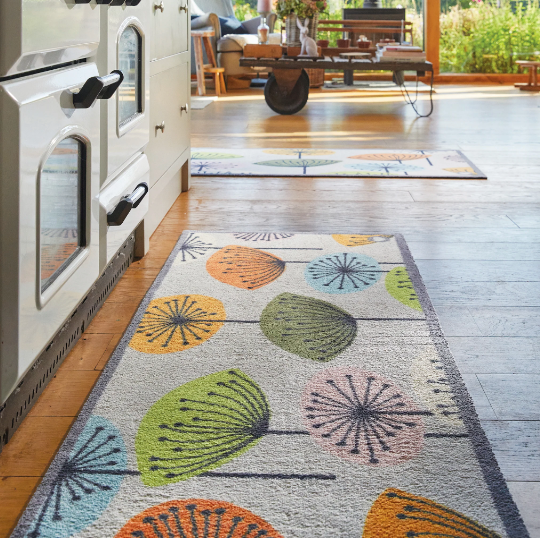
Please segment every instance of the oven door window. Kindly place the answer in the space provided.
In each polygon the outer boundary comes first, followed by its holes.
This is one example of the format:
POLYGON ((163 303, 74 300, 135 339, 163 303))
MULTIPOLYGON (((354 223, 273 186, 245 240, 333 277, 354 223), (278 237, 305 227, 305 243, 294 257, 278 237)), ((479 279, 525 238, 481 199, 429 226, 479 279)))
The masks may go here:
POLYGON ((122 33, 119 40, 118 49, 119 68, 124 75, 124 79, 118 90, 118 116, 119 126, 122 127, 137 116, 142 113, 141 88, 142 68, 141 64, 142 48, 142 41, 141 36, 135 27, 129 25, 122 33))
POLYGON ((55 148, 47 160, 41 172, 40 189, 40 270, 41 292, 43 293, 70 264, 85 245, 85 200, 86 148, 83 142, 72 136, 61 141, 55 148))

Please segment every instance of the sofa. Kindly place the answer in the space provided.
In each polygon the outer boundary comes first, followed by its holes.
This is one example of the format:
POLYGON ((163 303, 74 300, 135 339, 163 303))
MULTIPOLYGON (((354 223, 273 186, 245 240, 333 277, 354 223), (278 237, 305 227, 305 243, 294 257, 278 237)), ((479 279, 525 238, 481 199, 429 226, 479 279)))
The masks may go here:
MULTIPOLYGON (((198 29, 211 27, 216 35, 211 40, 219 67, 225 68, 225 77, 234 76, 240 76, 254 73, 251 68, 239 66, 239 60, 243 54, 242 35, 257 36, 257 29, 261 21, 261 17, 257 17, 247 21, 243 21, 240 28, 233 30, 238 37, 222 36, 222 26, 229 27, 240 25, 235 16, 232 0, 192 0, 192 12, 191 29, 198 29)), ((272 33, 276 20, 277 14, 271 13, 266 21, 272 33)), ((195 73, 195 64, 192 46, 192 73, 195 73)), ((244 40, 254 40, 248 37, 244 40)))

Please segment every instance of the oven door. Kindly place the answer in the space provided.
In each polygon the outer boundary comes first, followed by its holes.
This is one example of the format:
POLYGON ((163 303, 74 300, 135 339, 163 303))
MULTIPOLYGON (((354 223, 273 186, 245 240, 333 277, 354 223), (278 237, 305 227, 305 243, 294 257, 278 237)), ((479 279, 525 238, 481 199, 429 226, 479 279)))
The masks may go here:
POLYGON ((0 84, 0 118, 2 129, 0 148, 0 315, 0 403, 4 401, 38 356, 46 347, 99 276, 99 135, 100 121, 99 104, 88 108, 73 108, 74 95, 87 80, 98 75, 97 66, 91 62, 72 67, 14 80, 0 84))
POLYGON ((101 271, 108 264, 129 236, 141 222, 144 218, 149 208, 149 164, 146 155, 140 154, 112 181, 99 194, 100 208, 100 261, 101 271))
POLYGON ((125 77, 114 98, 102 103, 102 143, 101 182, 102 186, 108 183, 117 172, 135 155, 143 150, 149 141, 149 73, 148 64, 149 60, 147 24, 148 13, 143 2, 135 6, 125 7, 119 11, 115 6, 101 6, 101 40, 98 52, 98 66, 102 75, 119 69, 125 77))
POLYGON ((94 55, 98 47, 100 35, 99 7, 94 0, 83 0, 79 3, 75 0, 1 0, 0 5, 0 77, 13 75, 49 66, 73 61, 94 55))

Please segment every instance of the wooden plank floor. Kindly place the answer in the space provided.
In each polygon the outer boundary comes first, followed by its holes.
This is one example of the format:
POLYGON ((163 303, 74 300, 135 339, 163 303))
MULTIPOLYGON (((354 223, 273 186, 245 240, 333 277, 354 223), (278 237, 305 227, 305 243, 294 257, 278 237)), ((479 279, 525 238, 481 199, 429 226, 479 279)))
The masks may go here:
POLYGON ((261 91, 230 93, 203 110, 193 111, 192 147, 286 147, 432 149, 460 149, 488 175, 488 181, 465 181, 396 179, 222 178, 194 178, 191 191, 180 196, 152 238, 150 253, 129 269, 0 457, 0 537, 8 536, 140 302, 183 229, 244 231, 403 232, 420 268, 448 339, 503 471, 533 538, 540 538, 540 151, 539 96, 499 85, 485 86, 441 86, 437 91, 434 116, 419 120, 400 97, 362 92, 314 92, 302 113, 289 117, 273 115, 264 102, 261 91))

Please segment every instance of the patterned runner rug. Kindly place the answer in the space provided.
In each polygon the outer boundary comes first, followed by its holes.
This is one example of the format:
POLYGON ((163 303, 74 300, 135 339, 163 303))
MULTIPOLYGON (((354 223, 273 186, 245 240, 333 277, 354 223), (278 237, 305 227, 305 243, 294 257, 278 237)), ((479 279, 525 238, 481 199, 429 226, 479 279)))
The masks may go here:
POLYGON ((192 148, 191 173, 196 176, 265 176, 294 177, 298 176, 311 177, 374 177, 448 179, 488 179, 461 151, 420 150, 346 149, 288 148, 268 149, 192 148))
POLYGON ((528 537, 526 530, 505 483, 451 355, 417 269, 401 235, 344 235, 273 233, 209 233, 185 232, 142 304, 14 532, 13 537, 80 538, 404 538, 427 537, 465 538, 528 537))

